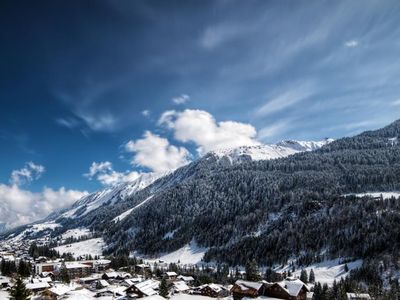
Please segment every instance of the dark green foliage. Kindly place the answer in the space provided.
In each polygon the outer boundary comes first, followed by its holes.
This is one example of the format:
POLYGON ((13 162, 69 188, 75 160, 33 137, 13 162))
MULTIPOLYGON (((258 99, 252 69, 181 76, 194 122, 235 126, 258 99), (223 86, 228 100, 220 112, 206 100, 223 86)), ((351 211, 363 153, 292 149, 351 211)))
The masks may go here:
POLYGON ((257 263, 255 260, 254 260, 247 262, 245 266, 246 278, 246 280, 251 281, 258 281, 261 279, 257 263))
POLYGON ((310 272, 309 277, 309 281, 310 283, 314 283, 315 281, 315 275, 313 269, 311 269, 310 272))
POLYGON ((16 261, 7 261, 3 259, 2 258, 0 269, 1 270, 1 274, 5 276, 11 276, 17 272, 17 268, 15 262, 16 261))
POLYGON ((21 277, 17 277, 16 282, 10 291, 10 299, 15 300, 25 300, 30 299, 31 294, 29 290, 27 290, 24 283, 23 282, 21 277))
POLYGON ((47 245, 41 246, 36 246, 38 245, 34 242, 33 242, 30 247, 29 250, 29 254, 35 259, 39 257, 40 256, 44 256, 48 258, 54 259, 55 258, 59 258, 60 256, 58 252, 52 249, 48 246, 47 245))
POLYGON ((165 278, 166 277, 163 277, 160 283, 159 288, 159 295, 165 298, 167 298, 169 294, 167 282, 165 278))
POLYGON ((65 265, 65 263, 63 263, 60 269, 60 278, 62 282, 66 283, 70 283, 70 277, 67 269, 65 265))
POLYGON ((17 273, 22 277, 29 277, 31 275, 32 267, 30 263, 23 260, 22 259, 19 263, 17 273))
POLYGON ((307 271, 303 269, 301 272, 300 276, 300 280, 304 282, 304 283, 308 283, 309 281, 307 271))

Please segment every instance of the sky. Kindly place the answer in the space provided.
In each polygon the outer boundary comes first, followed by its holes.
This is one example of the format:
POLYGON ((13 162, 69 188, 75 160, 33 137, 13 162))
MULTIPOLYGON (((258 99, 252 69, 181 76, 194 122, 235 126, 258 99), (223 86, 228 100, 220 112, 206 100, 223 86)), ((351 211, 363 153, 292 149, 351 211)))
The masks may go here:
POLYGON ((274 142, 286 139, 315 140, 348 136, 387 125, 398 118, 400 109, 400 1, 255 1, 216 0, 212 1, 103 1, 19 1, 7 0, 0 3, 0 222, 10 226, 31 222, 72 203, 89 192, 134 179, 142 173, 168 171, 186 164, 214 149, 274 142))

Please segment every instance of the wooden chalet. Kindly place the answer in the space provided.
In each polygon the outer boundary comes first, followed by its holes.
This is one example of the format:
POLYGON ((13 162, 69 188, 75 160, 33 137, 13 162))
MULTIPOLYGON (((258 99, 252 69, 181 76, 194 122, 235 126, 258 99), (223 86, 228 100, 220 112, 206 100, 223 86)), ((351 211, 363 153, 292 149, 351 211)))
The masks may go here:
POLYGON ((237 300, 244 298, 244 297, 249 298, 255 298, 261 295, 263 295, 265 287, 263 282, 253 282, 241 280, 237 280, 231 289, 231 293, 232 293, 234 299, 237 300))
POLYGON ((197 294, 214 298, 218 298, 227 297, 229 294, 229 290, 220 285, 211 283, 212 284, 207 284, 203 285, 198 288, 197 294))
POLYGON ((303 282, 298 279, 289 279, 278 282, 271 284, 265 288, 264 295, 265 296, 281 299, 290 300, 307 300, 307 292, 309 292, 308 286, 303 282))

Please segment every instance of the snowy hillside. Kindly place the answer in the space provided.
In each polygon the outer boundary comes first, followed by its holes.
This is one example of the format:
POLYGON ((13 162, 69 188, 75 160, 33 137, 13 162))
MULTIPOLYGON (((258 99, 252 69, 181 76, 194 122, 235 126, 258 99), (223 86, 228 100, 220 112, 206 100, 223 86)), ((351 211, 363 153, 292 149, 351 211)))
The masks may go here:
POLYGON ((78 201, 68 210, 63 212, 61 216, 67 218, 75 218, 78 216, 83 216, 89 212, 94 210, 105 204, 111 205, 121 200, 123 200, 148 186, 161 177, 165 176, 168 173, 144 173, 135 180, 131 182, 121 184, 115 187, 111 187, 88 195, 78 201))
POLYGON ((332 139, 328 139, 321 141, 292 141, 294 140, 283 141, 276 144, 266 144, 254 146, 244 146, 236 148, 221 149, 213 151, 210 154, 215 156, 221 159, 226 159, 233 163, 249 159, 256 161, 261 160, 267 160, 281 158, 297 153, 307 151, 312 151, 318 149, 327 144, 333 141, 332 139))

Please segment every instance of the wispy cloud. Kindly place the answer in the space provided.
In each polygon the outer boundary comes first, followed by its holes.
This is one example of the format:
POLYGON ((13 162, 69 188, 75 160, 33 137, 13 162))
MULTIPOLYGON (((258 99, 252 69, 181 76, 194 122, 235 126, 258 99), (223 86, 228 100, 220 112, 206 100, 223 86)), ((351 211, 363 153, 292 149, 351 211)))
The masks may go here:
POLYGON ((36 164, 32 162, 27 162, 23 168, 15 170, 12 171, 10 179, 10 183, 14 185, 21 185, 29 183, 40 178, 45 171, 45 170, 44 166, 36 164))
POLYGON ((122 183, 131 181, 139 177, 140 173, 135 171, 118 172, 114 170, 111 162, 106 161, 104 162, 93 162, 89 169, 89 172, 84 174, 84 177, 86 177, 90 180, 95 179, 99 181, 102 185, 109 186, 114 186, 122 183))
POLYGON ((144 110, 140 113, 144 116, 145 117, 151 116, 150 115, 150 110, 146 110, 148 109, 144 110))
POLYGON ((173 103, 178 105, 181 104, 185 104, 190 99, 189 95, 185 94, 180 94, 182 95, 172 98, 173 103))
POLYGON ((312 96, 316 93, 316 89, 315 85, 309 82, 310 83, 305 83, 298 85, 294 84, 294 86, 290 87, 286 90, 277 95, 258 108, 253 114, 258 117, 263 117, 271 114, 276 113, 292 106, 312 96))
POLYGON ((354 39, 352 40, 346 41, 344 44, 344 46, 350 48, 354 48, 359 46, 359 41, 354 39))
POLYGON ((259 140, 264 140, 268 138, 274 137, 274 136, 283 134, 289 127, 289 121, 285 120, 283 121, 279 121, 273 124, 264 127, 260 129, 257 136, 259 140))

